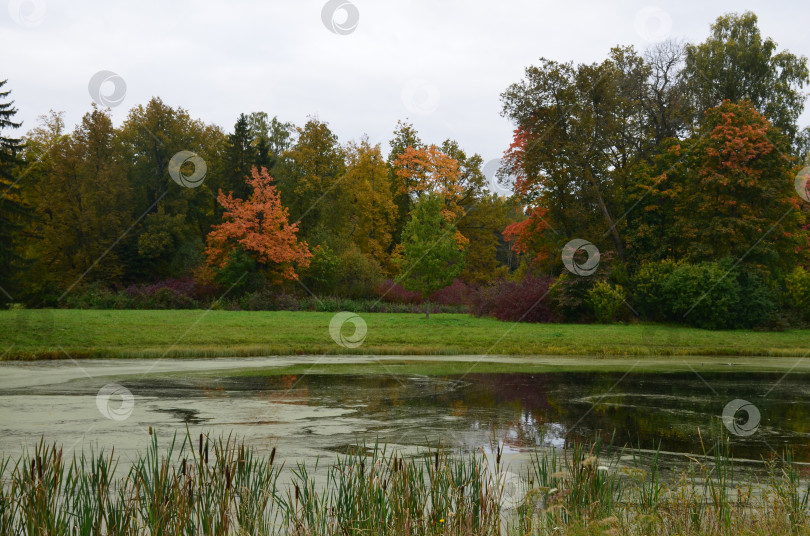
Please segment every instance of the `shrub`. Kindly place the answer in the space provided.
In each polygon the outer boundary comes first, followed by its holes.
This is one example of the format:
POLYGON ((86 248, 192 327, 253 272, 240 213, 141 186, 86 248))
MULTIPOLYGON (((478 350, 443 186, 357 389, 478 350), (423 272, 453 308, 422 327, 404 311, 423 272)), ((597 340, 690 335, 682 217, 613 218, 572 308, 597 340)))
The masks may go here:
POLYGON ((296 311, 302 308, 301 302, 295 295, 284 292, 271 289, 263 289, 263 290, 247 294, 239 300, 240 309, 252 311, 296 311))
POLYGON ((383 279, 382 269, 376 260, 362 253, 356 246, 352 246, 345 253, 340 256, 340 263, 337 270, 336 288, 340 290, 343 296, 351 298, 372 298, 376 289, 383 279))
POLYGON ((802 319, 810 320, 810 272, 800 267, 796 267, 785 279, 785 290, 786 288, 785 302, 795 310, 802 319))
POLYGON ((418 304, 422 302, 421 294, 417 292, 409 291, 391 279, 386 279, 376 286, 375 292, 380 298, 386 302, 404 304, 418 304))
POLYGON ((541 277, 527 276, 519 282, 501 280, 480 289, 476 294, 473 301, 472 312, 477 316, 492 316, 500 320, 507 321, 540 322, 547 323, 557 321, 549 305, 548 293, 553 280, 546 276, 541 277))
POLYGON ((639 315, 647 319, 657 321, 663 321, 671 316, 669 304, 664 297, 664 285, 669 277, 679 264, 671 260, 663 260, 663 261, 643 263, 631 281, 634 288, 633 295, 634 305, 639 315))
POLYGON ((472 303, 475 295, 475 289, 460 279, 456 278, 451 285, 437 291, 432 294, 430 300, 432 304, 453 305, 468 305, 472 303))
POLYGON ((720 263, 712 262, 679 265, 666 280, 662 289, 663 297, 668 303, 672 321, 685 322, 696 327, 711 329, 728 329, 737 327, 737 309, 740 304, 741 290, 736 271, 728 261, 720 263))
POLYGON ((623 288, 617 284, 615 288, 603 281, 599 281, 587 292, 586 301, 593 311, 599 323, 610 323, 615 321, 617 314, 624 304, 625 296, 623 288))

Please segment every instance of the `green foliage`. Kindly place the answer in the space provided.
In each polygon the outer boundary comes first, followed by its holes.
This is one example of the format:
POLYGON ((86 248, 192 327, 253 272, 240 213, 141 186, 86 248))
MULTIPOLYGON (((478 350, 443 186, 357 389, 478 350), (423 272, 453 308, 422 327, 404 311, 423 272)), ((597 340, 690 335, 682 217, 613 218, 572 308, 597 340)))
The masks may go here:
POLYGON ((726 261, 722 263, 712 262, 697 264, 682 264, 675 268, 667 279, 663 289, 663 295, 669 306, 673 320, 708 329, 728 329, 742 327, 736 323, 737 311, 741 301, 741 289, 731 262, 726 261))
POLYGON ((732 102, 751 101, 760 112, 768 116, 775 125, 792 139, 796 136, 797 130, 796 122, 803 110, 806 97, 802 89, 810 81, 806 57, 795 55, 786 50, 777 51, 777 44, 770 38, 763 38, 757 24, 757 16, 751 12, 740 14, 732 13, 719 17, 711 28, 711 35, 704 43, 687 45, 684 75, 689 82, 689 88, 698 106, 698 114, 727 100, 732 102))
POLYGON ((400 267, 400 284, 408 290, 420 292, 425 300, 434 292, 449 285, 464 269, 464 253, 457 244, 455 226, 447 221, 442 213, 445 201, 439 196, 432 193, 422 196, 413 209, 410 220, 403 232, 403 257, 400 267))
POLYGON ((340 295, 350 298, 368 298, 374 296, 376 288, 384 278, 382 269, 376 260, 360 251, 356 246, 352 246, 340 256, 336 276, 336 284, 335 291, 339 290, 340 295))
POLYGON ((625 295, 623 287, 618 284, 614 287, 603 281, 599 281, 586 293, 586 302, 592 309, 599 323, 610 323, 616 320, 617 314, 624 305, 625 295))
POLYGON ((229 255, 226 265, 221 269, 217 271, 215 279, 222 287, 237 295, 247 291, 254 290, 262 287, 264 283, 264 277, 257 270, 257 264, 253 257, 237 245, 229 255))
POLYGON ((340 266, 340 260, 329 246, 322 246, 318 245, 312 250, 313 256, 310 262, 310 265, 303 275, 303 283, 313 292, 320 295, 331 293, 335 288, 338 270, 340 266))
POLYGON ((642 264, 637 272, 632 278, 634 307, 641 316, 648 319, 659 321, 669 318, 669 304, 665 298, 664 289, 668 279, 679 263, 670 259, 657 262, 646 262, 642 264))
POLYGON ((810 320, 810 272, 798 266, 785 278, 786 296, 785 296, 787 303, 794 307, 800 316, 806 320, 810 320))

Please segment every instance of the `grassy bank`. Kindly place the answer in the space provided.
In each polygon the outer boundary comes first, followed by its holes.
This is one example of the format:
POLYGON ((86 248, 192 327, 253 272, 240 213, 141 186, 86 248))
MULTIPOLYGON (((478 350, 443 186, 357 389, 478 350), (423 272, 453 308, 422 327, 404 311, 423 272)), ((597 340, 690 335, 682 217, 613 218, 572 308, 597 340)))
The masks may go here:
MULTIPOLYGON (((359 315, 368 327, 362 345, 354 348, 339 345, 330 337, 329 326, 334 313, 173 310, 150 311, 136 310, 21 310, 0 312, 0 353, 2 360, 25 359, 205 357, 227 357, 309 354, 456 355, 462 354, 495 355, 640 356, 753 356, 800 357, 810 351, 810 329, 779 332, 731 331, 707 331, 684 327, 633 325, 516 324, 461 314, 437 314, 428 319, 416 314, 363 313, 359 315)), ((353 324, 346 323, 343 333, 352 336, 353 324)))
POLYGON ((535 451, 526 470, 514 472, 503 462, 499 446, 488 456, 482 452, 458 456, 438 447, 409 458, 377 445, 330 459, 325 481, 316 482, 308 465, 300 463, 281 478, 283 454, 277 457, 275 447, 267 457, 231 438, 212 441, 202 435, 159 448, 156 435, 125 475, 116 472, 117 459, 111 453, 82 453, 68 460, 57 447, 43 444, 18 459, 0 458, 0 534, 162 534, 347 536, 374 535, 569 535, 582 534, 747 535, 807 534, 809 489, 790 459, 769 462, 769 473, 760 482, 740 480, 724 441, 714 445, 712 458, 695 462, 677 483, 661 481, 656 457, 644 467, 633 453, 630 464, 618 465, 616 452, 603 452, 599 445, 574 444, 565 451, 535 451))

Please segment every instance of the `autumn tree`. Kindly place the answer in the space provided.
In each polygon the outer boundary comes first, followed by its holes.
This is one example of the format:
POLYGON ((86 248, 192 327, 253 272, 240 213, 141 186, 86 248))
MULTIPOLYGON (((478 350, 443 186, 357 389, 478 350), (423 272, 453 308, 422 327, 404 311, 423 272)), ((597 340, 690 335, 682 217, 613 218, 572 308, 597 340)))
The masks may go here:
MULTIPOLYGON (((421 149, 407 147, 401 155, 395 160, 395 172, 400 182, 414 200, 419 200, 423 195, 435 194, 445 202, 441 213, 449 223, 455 224, 465 213, 462 203, 464 190, 460 182, 460 171, 458 162, 440 150, 434 144, 421 149)), ((456 230, 456 240, 460 247, 465 247, 469 240, 456 230)))
POLYGON ((806 96, 801 89, 810 82, 806 57, 795 55, 786 50, 777 50, 777 43, 770 38, 763 38, 757 24, 757 16, 751 12, 740 14, 732 13, 719 17, 711 27, 711 35, 703 43, 687 46, 684 74, 699 115, 727 100, 733 102, 750 101, 755 108, 788 136, 789 141, 794 141, 798 130, 796 123, 804 108, 806 96))
POLYGON ((31 229, 37 238, 28 253, 40 263, 34 269, 41 280, 55 280, 62 285, 68 287, 79 281, 116 281, 123 273, 123 264, 115 248, 131 221, 131 191, 126 179, 119 141, 109 113, 94 106, 70 135, 66 134, 61 114, 51 113, 30 135, 26 158, 38 164, 31 171, 26 196, 37 209, 37 221, 31 229))
POLYGON ((349 143, 346 150, 347 168, 340 185, 341 197, 339 203, 346 212, 349 239, 365 254, 369 255, 382 265, 387 265, 392 238, 393 227, 397 218, 397 208, 394 202, 389 182, 388 167, 382 156, 379 144, 372 146, 366 136, 358 143, 349 143))
POLYGON ((389 142, 389 154, 388 158, 390 183, 394 200, 397 207, 397 217, 392 236, 394 244, 400 244, 402 231, 409 220, 413 202, 407 185, 404 181, 408 179, 400 177, 396 171, 396 161, 408 148, 423 149, 424 145, 413 125, 407 122, 398 121, 393 137, 389 142))
POLYGON ((279 181, 279 189, 294 221, 300 221, 301 235, 309 242, 315 244, 324 244, 337 249, 343 249, 344 244, 338 244, 340 236, 346 233, 346 212, 337 201, 341 195, 339 183, 345 172, 345 155, 336 135, 330 130, 328 124, 311 117, 304 126, 298 129, 298 140, 284 155, 285 161, 285 174, 279 181))
POLYGON ((641 260, 680 259, 697 262, 729 258, 784 271, 795 266, 797 248, 807 240, 800 227, 802 218, 792 180, 795 175, 795 160, 790 156, 788 139, 748 102, 734 103, 726 101, 720 106, 709 110, 698 132, 686 140, 671 140, 652 166, 641 172, 630 189, 632 199, 639 199, 639 205, 629 216, 631 231, 629 238, 634 258, 641 260))
POLYGON ((399 282, 408 290, 420 292, 426 303, 426 319, 430 316, 430 295, 436 291, 449 285, 464 269, 464 251, 460 249, 455 237, 457 233, 454 224, 445 217, 445 202, 439 194, 428 193, 419 198, 412 211, 410 220, 403 231, 403 255, 400 268, 399 282))
POLYGON ((253 192, 246 201, 220 191, 217 200, 224 207, 223 222, 215 226, 208 235, 206 253, 210 265, 220 270, 226 268, 230 262, 239 261, 240 253, 245 253, 272 277, 278 280, 293 280, 298 278, 298 271, 308 267, 312 256, 306 242, 297 240, 298 225, 289 223, 288 209, 282 205, 280 197, 266 169, 253 168, 247 182, 253 192))

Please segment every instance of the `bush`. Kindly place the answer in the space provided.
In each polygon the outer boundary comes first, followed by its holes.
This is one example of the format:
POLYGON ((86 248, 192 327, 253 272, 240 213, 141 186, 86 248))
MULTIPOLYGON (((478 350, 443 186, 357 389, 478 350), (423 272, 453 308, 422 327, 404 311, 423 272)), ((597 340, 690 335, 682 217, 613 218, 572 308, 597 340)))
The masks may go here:
POLYGON ((474 298, 472 312, 477 316, 491 316, 504 321, 516 321, 549 323, 557 320, 549 305, 548 293, 553 280, 546 276, 541 277, 527 276, 518 282, 501 280, 491 285, 479 289, 474 298))
POLYGON ((476 293, 475 289, 460 279, 456 278, 452 284, 433 293, 430 298, 431 304, 452 305, 468 305, 472 303, 476 293))
POLYGON ((736 272, 728 262, 708 262, 697 264, 683 264, 678 266, 666 280, 662 288, 663 298, 667 303, 673 321, 687 323, 696 327, 711 329, 729 329, 737 327, 737 310, 741 301, 741 291, 736 272))
POLYGON ((634 288, 633 299, 636 310, 640 316, 653 321, 663 321, 671 316, 669 305, 664 296, 664 285, 669 277, 679 264, 671 259, 657 262, 647 262, 643 263, 631 281, 634 288))
POLYGON ((376 286, 375 292, 380 298, 386 302, 404 304, 420 304, 422 301, 421 294, 413 291, 409 291, 391 279, 386 279, 376 286))
POLYGON ((239 300, 239 305, 242 310, 257 311, 297 311, 302 309, 301 301, 294 295, 281 291, 275 291, 271 289, 263 289, 263 290, 247 294, 239 300))
POLYGON ((610 323, 615 321, 617 314, 624 303, 625 297, 623 287, 617 284, 615 288, 603 281, 599 281, 587 292, 586 301, 593 311, 599 323, 610 323))
POLYGON ((379 263, 361 252, 356 246, 352 246, 339 258, 340 262, 337 271, 336 288, 340 289, 341 295, 351 298, 369 298, 374 297, 376 288, 383 280, 383 274, 379 263))
POLYGON ((810 321, 810 272, 800 267, 796 267, 785 279, 785 287, 786 291, 785 298, 785 302, 796 311, 800 318, 810 321))

